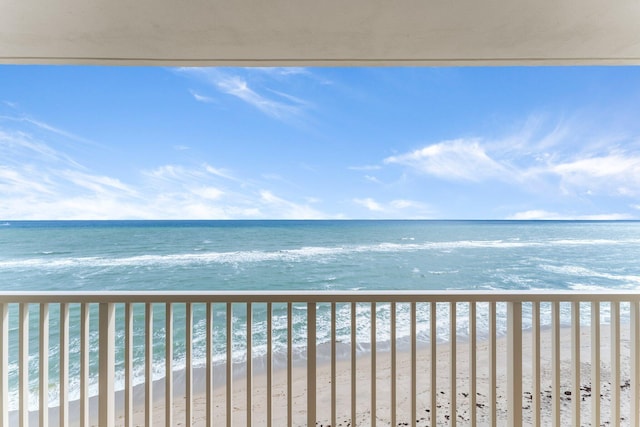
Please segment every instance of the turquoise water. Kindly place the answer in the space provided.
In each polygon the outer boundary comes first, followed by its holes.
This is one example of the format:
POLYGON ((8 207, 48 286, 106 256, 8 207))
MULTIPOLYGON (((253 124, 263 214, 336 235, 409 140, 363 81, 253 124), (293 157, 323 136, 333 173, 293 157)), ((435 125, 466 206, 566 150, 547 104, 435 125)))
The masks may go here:
POLYGON ((640 283, 640 222, 547 222, 445 221, 219 221, 72 222, 5 222, 0 224, 0 282, 3 290, 281 290, 301 289, 322 290, 391 289, 547 289, 636 288, 640 283))
MULTIPOLYGON (((511 290, 546 289, 581 290, 640 289, 640 222, 386 221, 192 221, 24 222, 0 222, 0 289, 21 291, 150 290, 425 290, 442 289, 511 290)), ((258 359, 265 354, 266 311, 263 305, 254 306, 254 356, 258 359)), ((12 403, 17 389, 17 307, 12 307, 10 329, 12 403)), ((284 354, 286 314, 283 306, 275 306, 273 318, 276 337, 276 354, 284 354)), ((296 357, 304 357, 305 306, 294 307, 296 357)), ((216 359, 222 364, 226 337, 223 326, 226 315, 223 307, 216 307, 216 359)), ((203 362, 204 307, 196 306, 195 324, 196 364, 203 362)), ((162 376, 164 321, 162 311, 155 312, 157 376, 162 376)), ((176 306, 176 366, 180 368, 184 354, 183 306, 176 306)), ((135 358, 143 361, 143 305, 136 308, 135 335, 135 358)), ((349 343, 349 306, 339 306, 338 340, 349 343)), ((234 341, 241 344, 245 337, 244 306, 234 307, 234 341)), ((30 344, 32 371, 37 373, 37 309, 31 311, 32 340, 30 344)), ((57 305, 51 305, 51 355, 57 355, 57 305)), ((388 305, 378 306, 380 348, 384 348, 388 305)), ((71 338, 71 377, 79 372, 78 340, 71 338)), ((359 351, 367 351, 369 338, 367 326, 358 329, 359 351)), ((409 334, 402 319, 408 315, 406 307, 399 307, 400 341, 409 334)), ((71 306, 71 337, 78 329, 79 307, 71 306)), ((443 320, 437 339, 447 340, 446 307, 442 311, 443 320)), ((369 308, 358 307, 359 324, 367 325, 369 308)), ((97 351, 96 313, 92 318, 92 351, 97 351)), ((465 307, 460 307, 458 328, 464 335, 465 307)), ((328 307, 319 307, 319 325, 328 318, 328 307)), ((233 348, 237 361, 246 357, 240 344, 233 348)), ((318 332, 320 345, 328 339, 328 331, 321 327, 318 332)), ((51 378, 57 375, 56 357, 52 357, 51 378)), ((56 402, 56 384, 51 385, 51 401, 56 402)), ((419 307, 419 315, 428 316, 428 307, 419 307)), ((483 327, 482 308, 479 308, 479 327, 483 327)), ((38 387, 36 378, 31 378, 34 394, 38 387)), ((77 382, 72 384, 72 399, 77 393, 77 382)), ((121 323, 123 308, 118 306, 117 315, 121 323)), ((425 330, 419 329, 423 340, 429 339, 425 330)), ((117 354, 118 364, 122 363, 122 354, 117 354)), ((123 342, 120 331, 116 340, 123 342)))

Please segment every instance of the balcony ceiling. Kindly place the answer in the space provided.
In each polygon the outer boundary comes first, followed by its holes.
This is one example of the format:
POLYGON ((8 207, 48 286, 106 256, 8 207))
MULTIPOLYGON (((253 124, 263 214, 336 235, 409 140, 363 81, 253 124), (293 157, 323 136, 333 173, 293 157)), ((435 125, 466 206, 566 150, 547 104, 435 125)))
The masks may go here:
POLYGON ((482 0, 140 0, 3 0, 0 4, 0 63, 19 64, 224 65, 530 65, 640 64, 640 0, 482 0))

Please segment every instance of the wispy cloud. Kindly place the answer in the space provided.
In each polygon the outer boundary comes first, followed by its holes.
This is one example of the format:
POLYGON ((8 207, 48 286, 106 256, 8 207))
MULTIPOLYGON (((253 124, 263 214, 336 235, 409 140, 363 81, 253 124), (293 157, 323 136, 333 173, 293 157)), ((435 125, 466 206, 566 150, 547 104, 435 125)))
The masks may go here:
POLYGON ((124 182, 120 179, 82 170, 58 169, 48 166, 15 168, 0 164, 0 192, 2 199, 0 206, 0 218, 11 219, 247 219, 265 218, 286 219, 320 219, 332 217, 311 206, 317 199, 307 197, 298 202, 278 196, 271 190, 260 189, 240 179, 230 180, 219 174, 212 174, 213 167, 206 165, 190 167, 183 165, 166 165, 139 173, 140 181, 124 182))
POLYGON ((364 207, 370 211, 377 212, 383 212, 384 208, 377 202, 374 199, 370 198, 365 198, 361 199, 357 198, 353 200, 354 203, 363 207, 364 207))
MULTIPOLYGON (((178 72, 197 78, 203 79, 217 90, 225 94, 233 96, 239 99, 268 116, 281 121, 287 122, 300 120, 311 104, 300 97, 269 86, 271 82, 274 86, 284 77, 290 78, 295 76, 309 74, 305 69, 261 69, 261 73, 272 79, 266 81, 262 78, 251 81, 251 74, 244 69, 232 69, 225 71, 215 68, 182 68, 178 72)), ((192 95, 199 101, 205 100, 202 96, 192 91, 192 95)))
POLYGON ((279 218, 288 219, 322 219, 327 218, 327 215, 322 213, 306 204, 302 204, 293 202, 277 196, 268 190, 261 190, 260 195, 264 213, 271 212, 279 212, 279 218))
POLYGON ((294 78, 302 78, 324 85, 330 85, 334 83, 321 73, 315 73, 312 69, 304 67, 247 67, 243 69, 249 74, 254 74, 252 75, 260 74, 275 80, 284 81, 294 78))
POLYGON ((195 178, 199 178, 204 175, 202 171, 195 171, 187 169, 179 165, 164 165, 150 170, 142 171, 142 174, 152 179, 167 181, 187 181, 195 178))
POLYGON ((364 198, 356 198, 352 200, 353 203, 364 208, 375 217, 384 218, 426 218, 431 217, 431 209, 427 204, 413 200, 401 199, 395 199, 385 203, 380 202, 370 197, 364 198))
MULTIPOLYGON (((0 218, 9 219, 232 219, 278 218, 297 219, 309 218, 320 219, 330 216, 310 205, 318 202, 312 197, 300 197, 301 202, 287 199, 249 179, 244 179, 228 169, 204 163, 194 165, 178 164, 165 164, 150 169, 130 171, 126 179, 96 170, 92 170, 80 164, 63 151, 25 131, 8 130, 0 124, 0 218)), ((48 127, 32 125, 50 134, 60 135, 48 127)))
POLYGON ((386 165, 399 165, 410 171, 444 180, 464 182, 475 184, 492 181, 501 181, 531 192, 555 192, 559 194, 582 194, 635 197, 640 195, 640 140, 619 140, 607 134, 584 136, 577 130, 571 131, 577 126, 564 123, 544 127, 539 120, 531 120, 520 131, 499 140, 491 140, 479 138, 449 140, 427 145, 416 150, 388 157, 382 161, 386 165), (540 127, 549 129, 541 132, 540 127))
POLYGON ((199 102, 206 103, 214 103, 217 101, 213 98, 208 96, 202 95, 197 92, 193 90, 189 91, 195 100, 199 102))
POLYGON ((410 200, 400 199, 396 200, 394 200, 390 202, 390 206, 395 209, 400 209, 398 210, 407 209, 415 209, 413 208, 421 209, 425 209, 426 205, 422 203, 410 200))
POLYGON ((120 179, 77 171, 78 170, 64 170, 57 173, 58 177, 66 179, 70 183, 74 185, 78 188, 84 188, 89 190, 94 194, 107 194, 115 192, 128 195, 135 196, 139 192, 128 185, 123 183, 120 179))
POLYGON ((470 181, 476 182, 494 178, 501 178, 510 175, 508 168, 491 158, 477 140, 452 140, 435 144, 404 154, 389 157, 383 160, 385 164, 396 164, 410 167, 418 172, 449 180, 470 181))
POLYGON ((266 114, 267 115, 280 120, 285 120, 297 116, 302 113, 302 106, 300 102, 292 101, 290 97, 286 97, 281 94, 276 97, 279 99, 270 98, 258 93, 250 87, 247 81, 237 76, 231 76, 218 81, 217 84, 218 88, 227 94, 235 96, 266 114))
MULTIPOLYGON (((50 181, 48 176, 37 168, 27 165, 21 168, 18 168, 5 165, 0 165, 0 192, 4 198, 15 196, 19 198, 26 196, 30 197, 34 196, 43 197, 48 197, 56 194, 54 187, 50 181)), ((4 203, 9 207, 8 199, 4 199, 4 203)))
POLYGON ((81 166, 69 156, 64 153, 37 139, 28 133, 20 130, 5 130, 0 127, 0 156, 5 164, 10 163, 19 164, 32 163, 32 160, 40 159, 48 161, 70 165, 76 167, 81 166))
POLYGON ((255 71, 263 73, 274 76, 281 76, 304 75, 310 75, 311 73, 308 68, 302 67, 249 67, 244 69, 248 71, 255 71))
MULTIPOLYGON (((0 128, 0 217, 12 219, 76 219, 83 218, 104 219, 113 216, 116 211, 118 216, 131 214, 130 202, 139 197, 136 190, 118 179, 101 174, 93 173, 58 148, 54 147, 24 130, 0 128), (109 205, 120 208, 109 209, 109 205)), ((38 124, 27 121, 31 126, 45 131, 45 135, 66 136, 54 127, 38 122, 38 124)))
MULTIPOLYGON (((48 132, 64 137, 66 139, 94 146, 100 145, 92 141, 70 132, 64 130, 51 125, 44 122, 25 115, 19 116, 12 116, 0 115, 0 121, 9 121, 26 123, 48 132)), ((15 108, 15 104, 6 104, 14 108, 15 108)))
POLYGON ((290 102, 291 105, 295 105, 301 108, 306 107, 311 107, 311 103, 301 98, 279 91, 272 89, 266 89, 270 92, 278 97, 282 98, 290 102))
POLYGON ((224 169, 215 167, 206 163, 193 167, 189 167, 179 164, 170 164, 159 166, 153 169, 141 171, 143 176, 159 181, 178 183, 200 183, 209 181, 214 178, 221 178, 225 180, 233 181, 237 180, 230 172, 224 169))
POLYGON ((236 181, 238 180, 232 175, 232 173, 222 168, 217 168, 212 166, 208 164, 205 164, 204 167, 207 173, 213 175, 229 180, 236 181))
MULTIPOLYGON (((65 151, 70 145, 65 143, 71 136, 48 124, 27 120, 0 120, 0 218, 11 219, 222 219, 287 218, 328 218, 326 214, 311 206, 314 202, 313 197, 300 197, 301 202, 278 196, 271 190, 266 190, 263 185, 237 175, 234 171, 204 162, 197 164, 165 164, 142 170, 132 170, 120 176, 89 168, 81 164, 65 151)), ((189 147, 175 146, 179 151, 189 147)))
POLYGON ((366 181, 377 184, 382 184, 382 183, 377 177, 369 175, 365 175, 364 178, 366 181))
POLYGON ((617 150, 606 154, 577 159, 550 165, 547 172, 557 175, 560 179, 564 189, 577 189, 585 191, 635 197, 640 195, 640 154, 617 150))
POLYGON ((209 187, 202 187, 192 188, 191 191, 194 194, 204 199, 209 200, 215 200, 219 199, 224 195, 224 191, 221 190, 215 187, 207 186, 209 187))

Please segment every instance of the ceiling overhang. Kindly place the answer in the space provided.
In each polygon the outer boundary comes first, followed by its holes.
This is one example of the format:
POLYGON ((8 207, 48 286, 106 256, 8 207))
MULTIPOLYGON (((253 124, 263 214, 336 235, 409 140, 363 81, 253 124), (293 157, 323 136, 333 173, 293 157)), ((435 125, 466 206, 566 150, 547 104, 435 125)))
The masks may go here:
POLYGON ((41 0, 3 0, 0 9, 0 63, 21 64, 184 65, 201 66, 356 65, 579 65, 640 64, 640 0, 618 0, 611 2, 600 0, 392 0, 61 0, 53 2, 41 0))

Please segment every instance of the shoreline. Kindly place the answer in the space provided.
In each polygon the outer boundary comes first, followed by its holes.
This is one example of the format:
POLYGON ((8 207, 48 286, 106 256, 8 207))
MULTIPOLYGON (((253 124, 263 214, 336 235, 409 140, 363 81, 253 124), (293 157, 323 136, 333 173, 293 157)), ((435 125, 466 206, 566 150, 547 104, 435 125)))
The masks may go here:
MULTIPOLYGON (((490 416, 489 341, 483 339, 476 342, 476 404, 477 422, 482 425, 487 424, 490 416)), ((417 347, 417 426, 431 425, 430 363, 427 345, 422 344, 417 347)), ((376 352, 376 418, 379 423, 390 423, 391 353, 386 350, 376 352)), ((463 423, 469 421, 469 364, 468 339, 459 339, 456 343, 457 420, 463 423)), ((371 353, 356 357, 356 425, 369 425, 371 420, 370 401, 371 353)), ((571 329, 563 326, 560 330, 560 367, 561 375, 560 398, 562 424, 571 422, 571 329)), ((449 364, 450 342, 437 343, 437 424, 446 423, 451 416, 449 390, 449 364)), ((401 423, 410 421, 411 360, 409 350, 397 350, 396 378, 397 390, 397 422, 401 423)), ((339 358, 336 363, 337 417, 338 425, 347 425, 351 420, 351 363, 348 350, 345 358, 339 358)), ((544 426, 551 422, 551 328, 540 330, 541 350, 541 421, 544 426)), ((589 326, 580 328, 581 420, 589 420, 591 411, 590 331, 589 326)), ((621 385, 619 406, 622 419, 629 420, 630 400, 630 365, 629 340, 630 324, 620 324, 621 355, 620 359, 621 385)), ((306 364, 299 360, 292 369, 292 425, 306 426, 306 364)), ((331 364, 323 360, 316 369, 318 425, 331 425, 331 364)), ((611 409, 610 370, 610 325, 601 325, 601 418, 607 420, 611 409)), ((499 424, 506 422, 506 336, 496 339, 496 412, 499 424)), ((287 425, 287 367, 274 368, 272 377, 273 425, 287 425)), ((523 425, 532 423, 532 380, 531 375, 532 333, 529 329, 522 334, 523 352, 523 425)), ((252 425, 266 425, 267 405, 266 370, 253 370, 252 425)), ((206 426, 205 367, 193 369, 193 425, 206 426)), ((224 422, 226 416, 226 368, 222 365, 215 368, 213 393, 214 423, 224 422)), ((234 368, 233 389, 233 425, 246 424, 246 376, 234 368)), ((186 406, 184 396, 186 369, 173 372, 174 386, 174 405, 172 426, 184 426, 186 406)), ((165 413, 164 391, 165 377, 153 382, 153 425, 164 425, 165 413)), ((145 425, 144 401, 145 383, 134 386, 133 425, 145 425)), ((124 426, 124 390, 116 391, 115 404, 116 409, 115 426, 124 426)), ((69 402, 70 426, 79 425, 79 400, 69 402)), ((90 425, 97 425, 98 397, 90 397, 90 425)), ((50 426, 58 425, 58 407, 50 407, 49 412, 50 426)), ((29 412, 30 424, 38 424, 38 411, 29 412)), ((17 422, 17 411, 11 411, 9 420, 17 422)))
MULTIPOLYGON (((477 421, 480 425, 488 424, 490 415, 489 388, 489 341, 477 341, 476 352, 477 395, 476 399, 477 421)), ((572 396, 565 394, 571 391, 571 329, 563 326, 560 330, 560 368, 561 374, 560 391, 561 423, 571 423, 572 396)), ((376 353, 376 417, 378 423, 388 423, 390 419, 391 352, 385 351, 376 353)), ((431 425, 430 390, 430 363, 427 347, 417 346, 417 425, 431 425)), ((371 354, 364 354, 356 358, 356 425, 369 425, 371 420, 370 401, 371 354)), ((469 356, 467 340, 457 340, 456 351, 457 419, 463 423, 469 421, 469 356)), ((451 415, 449 405, 449 361, 450 343, 437 343, 437 424, 446 423, 451 415)), ((551 327, 540 331, 541 349, 541 422, 545 426, 551 422, 551 334, 551 327)), ((397 351, 396 379, 397 389, 397 422, 408 422, 410 418, 410 351, 397 351)), ((350 422, 351 378, 351 361, 347 358, 336 362, 337 422, 345 426, 350 422)), ((589 420, 591 411, 590 327, 582 327, 580 335, 581 385, 581 420, 589 420)), ((620 324, 621 355, 620 360, 621 381, 620 406, 621 417, 629 421, 630 399, 630 386, 629 324, 620 324)), ((331 423, 331 377, 330 362, 317 365, 317 424, 326 426, 331 423)), ((601 417, 606 420, 610 412, 610 326, 605 324, 601 329, 601 417)), ((499 424, 506 422, 507 389, 506 380, 506 336, 496 339, 497 397, 496 412, 499 424)), ((306 367, 297 366, 292 369, 293 426, 306 426, 306 367)), ((532 331, 524 331, 523 336, 523 425, 532 424, 531 388, 532 331)), ((272 415, 273 425, 287 425, 286 369, 274 369, 272 389, 273 409, 272 415)), ((266 425, 266 372, 253 375, 252 414, 252 425, 266 425)), ((233 425, 246 425, 246 383, 244 379, 234 378, 233 391, 233 425)), ((213 390, 214 422, 219 423, 225 419, 226 390, 224 385, 217 385, 213 390)), ((196 393, 194 387, 193 425, 205 426, 205 393, 196 393)), ((175 398, 173 425, 185 425, 184 400, 175 398)), ((164 401, 161 397, 154 405, 154 419, 156 423, 164 422, 164 401)), ((144 421, 144 407, 135 407, 134 412, 134 425, 144 421)))

